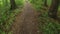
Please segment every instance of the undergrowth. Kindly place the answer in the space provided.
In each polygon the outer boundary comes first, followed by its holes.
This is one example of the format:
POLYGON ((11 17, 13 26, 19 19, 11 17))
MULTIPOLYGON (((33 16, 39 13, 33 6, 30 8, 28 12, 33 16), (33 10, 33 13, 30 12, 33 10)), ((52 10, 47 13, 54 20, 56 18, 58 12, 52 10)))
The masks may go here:
POLYGON ((15 16, 19 13, 21 13, 21 9, 23 8, 23 0, 18 1, 20 2, 16 1, 16 3, 18 7, 19 8, 17 8, 14 10, 9 10, 10 8, 10 4, 9 0, 7 6, 4 6, 6 5, 2 3, 4 2, 0 1, 1 2, 0 5, 0 34, 12 34, 10 31, 11 26, 15 19, 15 16))
POLYGON ((41 11, 43 12, 40 11, 41 14, 40 15, 38 18, 39 24, 39 29, 41 33, 42 31, 42 34, 60 34, 60 26, 59 22, 49 17, 48 16, 48 11, 41 11))
MULTIPOLYGON (((42 34, 40 33, 45 34, 60 34, 60 25, 58 21, 53 19, 48 16, 48 10, 51 3, 51 1, 50 0, 46 1, 48 2, 48 7, 44 7, 43 5, 43 1, 41 0, 30 0, 30 1, 33 6, 37 11, 39 13, 40 13, 38 17, 38 21, 39 25, 38 24, 39 30, 39 34, 42 34)), ((58 15, 60 15, 59 12, 58 10, 58 15)))

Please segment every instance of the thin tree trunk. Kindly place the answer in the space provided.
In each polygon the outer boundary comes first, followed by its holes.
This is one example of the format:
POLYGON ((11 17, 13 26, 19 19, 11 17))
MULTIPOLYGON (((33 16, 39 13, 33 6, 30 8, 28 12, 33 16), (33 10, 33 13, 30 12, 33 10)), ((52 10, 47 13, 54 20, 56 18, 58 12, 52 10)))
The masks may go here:
POLYGON ((52 0, 52 3, 49 9, 48 16, 49 14, 49 17, 56 19, 57 17, 57 13, 59 4, 59 0, 52 0))
POLYGON ((8 0, 5 0, 5 6, 8 6, 8 0))
POLYGON ((47 4, 47 0, 44 1, 44 6, 48 7, 46 6, 49 6, 47 4))
POLYGON ((16 5, 15 0, 10 0, 11 8, 9 9, 13 10, 16 9, 17 6, 16 5))

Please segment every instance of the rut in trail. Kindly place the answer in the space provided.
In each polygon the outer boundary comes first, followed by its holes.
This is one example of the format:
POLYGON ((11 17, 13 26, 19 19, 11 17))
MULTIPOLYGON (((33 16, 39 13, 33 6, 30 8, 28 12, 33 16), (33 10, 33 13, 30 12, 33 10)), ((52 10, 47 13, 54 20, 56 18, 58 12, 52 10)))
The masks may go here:
POLYGON ((38 34, 38 26, 37 17, 36 13, 37 14, 29 2, 26 2, 23 9, 22 13, 17 16, 15 22, 12 26, 12 30, 13 34, 38 34))

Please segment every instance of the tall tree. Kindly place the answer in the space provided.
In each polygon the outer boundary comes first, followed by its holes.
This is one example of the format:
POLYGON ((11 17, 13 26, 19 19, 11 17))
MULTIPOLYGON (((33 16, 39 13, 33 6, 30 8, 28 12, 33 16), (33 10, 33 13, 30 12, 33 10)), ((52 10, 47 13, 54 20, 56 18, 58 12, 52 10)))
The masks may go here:
POLYGON ((49 14, 49 17, 56 19, 57 18, 57 14, 59 3, 60 0, 52 0, 52 3, 49 9, 48 16, 49 14))
POLYGON ((10 0, 11 7, 9 8, 12 10, 16 9, 17 6, 16 5, 15 0, 10 0))
POLYGON ((2 0, 3 4, 4 7, 5 5, 5 0, 2 0))
POLYGON ((46 6, 49 6, 47 4, 47 0, 44 1, 44 6, 48 7, 46 6))
POLYGON ((5 0, 5 6, 8 6, 8 0, 5 0))
POLYGON ((47 0, 41 0, 44 2, 44 6, 47 7, 48 5, 47 4, 47 0))

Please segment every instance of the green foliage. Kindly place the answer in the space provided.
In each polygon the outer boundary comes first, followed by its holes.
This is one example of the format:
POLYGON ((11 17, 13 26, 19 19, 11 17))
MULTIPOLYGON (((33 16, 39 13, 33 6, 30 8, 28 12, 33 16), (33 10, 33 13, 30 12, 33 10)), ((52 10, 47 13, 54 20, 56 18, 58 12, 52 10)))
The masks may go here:
POLYGON ((58 21, 53 20, 53 19, 48 17, 47 13, 48 14, 47 10, 46 12, 44 12, 43 11, 39 13, 42 13, 41 15, 39 16, 38 20, 39 20, 39 30, 42 31, 43 34, 60 34, 60 25, 58 21), (42 12, 43 12, 43 13, 42 12))
POLYGON ((42 0, 32 0, 30 1, 37 10, 40 10, 41 4, 43 4, 42 0))
MULTIPOLYGON (((53 18, 48 17, 48 9, 51 4, 51 1, 53 0, 47 0, 48 8, 44 7, 43 3, 44 5, 44 1, 40 0, 30 0, 30 1, 35 9, 39 12, 37 13, 41 13, 40 14, 38 18, 39 23, 38 21, 39 25, 39 29, 40 33, 41 34, 42 31, 42 34, 60 34, 60 25, 58 21, 51 19, 53 18)), ((60 11, 58 11, 58 12, 60 16, 60 11)), ((59 10, 60 10, 60 9, 59 8, 59 10)))
POLYGON ((10 34, 12 33, 7 31, 9 31, 11 26, 15 19, 15 16, 19 13, 20 13, 23 6, 23 2, 25 1, 21 0, 16 0, 17 7, 18 6, 20 7, 18 8, 17 9, 12 11, 8 9, 10 9, 10 0, 0 0, 0 34, 8 34, 6 33, 10 34), (6 6, 6 4, 7 4, 7 5, 6 6))
MULTIPOLYGON (((37 10, 40 11, 41 8, 44 7, 44 0, 30 0, 30 1, 37 10)), ((51 2, 51 0, 47 0, 47 5, 50 6, 51 2)))

